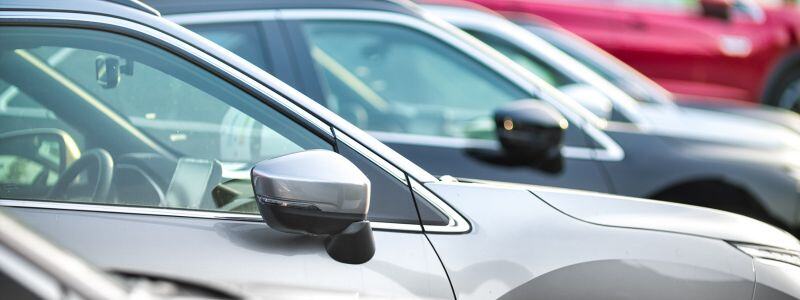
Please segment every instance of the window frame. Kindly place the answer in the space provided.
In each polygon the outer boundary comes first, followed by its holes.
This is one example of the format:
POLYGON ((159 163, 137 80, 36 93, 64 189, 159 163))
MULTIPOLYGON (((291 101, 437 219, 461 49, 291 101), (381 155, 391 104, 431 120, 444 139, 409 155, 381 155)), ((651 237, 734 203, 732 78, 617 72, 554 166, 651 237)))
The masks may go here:
MULTIPOLYGON (((441 199, 422 185, 419 181, 383 157, 392 157, 391 153, 384 155, 376 153, 327 122, 319 118, 306 109, 288 99, 278 90, 274 90, 271 85, 283 83, 273 78, 262 78, 256 79, 231 65, 221 61, 212 53, 208 53, 164 32, 140 23, 109 16, 94 15, 86 13, 12 11, 0 13, 0 26, 36 26, 70 28, 78 28, 108 32, 136 39, 163 49, 178 56, 220 78, 291 119, 332 145, 339 139, 410 187, 412 191, 417 192, 449 218, 448 225, 429 225, 409 224, 372 222, 373 229, 395 231, 457 233, 465 233, 470 231, 471 227, 466 219, 441 199)), ((264 222, 260 215, 167 208, 138 207, 31 200, 20 200, 0 199, 0 206, 39 208, 99 212, 138 214, 181 217, 264 222)), ((422 170, 411 168, 421 180, 437 181, 422 170)), ((241 174, 226 174, 250 177, 248 171, 241 174)))

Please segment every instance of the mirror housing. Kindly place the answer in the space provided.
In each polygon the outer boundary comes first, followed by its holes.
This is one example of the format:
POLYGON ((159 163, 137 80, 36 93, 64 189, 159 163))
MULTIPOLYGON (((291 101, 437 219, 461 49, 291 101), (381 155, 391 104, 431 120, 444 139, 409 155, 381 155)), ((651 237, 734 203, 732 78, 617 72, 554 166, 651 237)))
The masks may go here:
POLYGON ((568 126, 568 122, 558 111, 539 100, 519 100, 500 107, 495 112, 494 116, 496 127, 496 133, 506 157, 512 161, 520 164, 535 165, 547 171, 560 172, 563 166, 563 158, 561 154, 564 133, 568 126))
POLYGON ((595 115, 603 120, 607 120, 612 117, 613 107, 613 103, 604 93, 592 86, 585 84, 571 84, 559 88, 559 90, 573 99, 595 115))
POLYGON ((326 240, 326 248, 330 256, 340 262, 359 264, 368 261, 374 254, 375 249, 370 224, 366 220, 369 206, 370 188, 370 181, 359 169, 348 160, 335 152, 324 150, 310 150, 295 153, 263 161, 255 165, 251 171, 251 181, 259 210, 266 224, 274 229, 290 233, 328 236, 326 240))
POLYGON ((704 17, 709 17, 727 21, 731 18, 734 3, 730 0, 700 0, 701 12, 704 17))

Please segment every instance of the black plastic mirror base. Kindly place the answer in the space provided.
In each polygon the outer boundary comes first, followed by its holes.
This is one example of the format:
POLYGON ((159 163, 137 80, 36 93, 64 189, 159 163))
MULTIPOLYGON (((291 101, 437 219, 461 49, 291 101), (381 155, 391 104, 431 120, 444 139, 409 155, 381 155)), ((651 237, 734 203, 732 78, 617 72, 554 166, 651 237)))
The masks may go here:
POLYGON ((367 221, 359 221, 351 224, 341 233, 329 236, 325 241, 325 247, 329 255, 337 261, 350 264, 361 264, 367 262, 374 256, 375 250, 375 244, 370 223, 367 221))

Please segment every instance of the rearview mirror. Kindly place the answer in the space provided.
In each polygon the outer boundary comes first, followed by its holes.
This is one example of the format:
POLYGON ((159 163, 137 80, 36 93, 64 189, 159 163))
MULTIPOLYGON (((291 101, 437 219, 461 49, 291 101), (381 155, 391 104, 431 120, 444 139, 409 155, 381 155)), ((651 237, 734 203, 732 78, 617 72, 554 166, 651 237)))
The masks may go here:
POLYGON ((567 120, 556 110, 539 100, 519 100, 498 108, 495 112, 496 133, 506 157, 515 162, 521 164, 533 165, 547 171, 560 172, 563 167, 563 158, 561 154, 564 133, 568 126, 567 120))
POLYGON ((596 88, 592 86, 584 84, 569 84, 558 89, 576 101, 599 118, 606 120, 611 119, 613 108, 613 102, 603 93, 596 88))
POLYGON ((105 89, 109 89, 117 87, 121 79, 121 71, 119 59, 113 57, 109 57, 101 55, 96 57, 95 61, 96 73, 96 80, 99 85, 105 89))
POLYGON ((375 248, 370 223, 366 221, 369 205, 370 181, 360 170, 347 159, 336 153, 325 150, 311 150, 283 156, 260 162, 251 169, 252 184, 259 210, 266 224, 276 230, 292 233, 327 236, 325 247, 330 256, 340 262, 355 264, 363 263, 371 259, 374 254, 375 248))
POLYGON ((728 20, 730 19, 733 7, 733 0, 700 0, 702 16, 715 18, 723 20, 728 20))

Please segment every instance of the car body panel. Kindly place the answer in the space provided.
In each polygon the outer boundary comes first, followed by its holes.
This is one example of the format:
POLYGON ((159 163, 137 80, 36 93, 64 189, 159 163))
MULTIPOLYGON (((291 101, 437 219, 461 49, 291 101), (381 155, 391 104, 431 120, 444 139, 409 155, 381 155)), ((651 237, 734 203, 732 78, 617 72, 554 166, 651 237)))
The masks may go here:
POLYGON ((754 269, 758 278, 758 282, 755 289, 753 300, 796 299, 800 298, 800 288, 797 287, 800 285, 800 269, 795 266, 790 265, 780 262, 773 261, 765 259, 754 259, 754 269))
POLYGON ((510 299, 550 299, 562 297, 572 299, 697 299, 751 299, 754 279, 751 259, 731 246, 718 240, 695 236, 626 228, 603 227, 583 222, 561 213, 523 188, 513 188, 461 183, 432 183, 426 185, 442 197, 448 199, 465 214, 474 226, 469 236, 429 234, 429 238, 441 257, 451 279, 459 299, 505 298, 510 299), (664 285, 653 285, 651 279, 656 280, 664 285), (724 262, 725 268, 718 268, 716 264, 724 262), (647 283, 633 278, 647 278, 647 283))
POLYGON ((573 192, 555 188, 537 187, 530 189, 535 195, 555 208, 573 217, 595 224, 609 226, 658 230, 690 234, 729 241, 764 245, 795 250, 800 250, 800 243, 788 233, 765 223, 742 216, 722 211, 692 206, 648 200, 590 193, 584 193, 578 198, 573 192))
POLYGON ((337 293, 360 291, 368 295, 390 298, 453 298, 450 285, 435 252, 423 234, 382 231, 374 231, 376 250, 374 258, 367 263, 359 265, 344 264, 331 259, 325 251, 323 244, 324 237, 315 237, 283 233, 270 228, 260 221, 238 221, 94 212, 82 212, 48 209, 8 208, 7 212, 50 240, 87 259, 93 264, 105 269, 148 273, 153 272, 167 276, 183 277, 189 274, 197 280, 222 283, 244 289, 253 289, 259 286, 282 286, 294 292, 301 292, 305 289, 326 290, 337 293))

